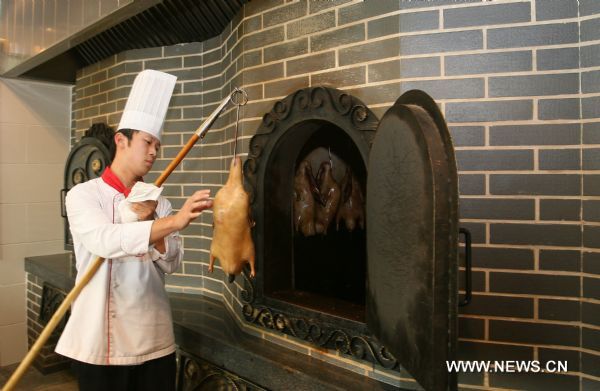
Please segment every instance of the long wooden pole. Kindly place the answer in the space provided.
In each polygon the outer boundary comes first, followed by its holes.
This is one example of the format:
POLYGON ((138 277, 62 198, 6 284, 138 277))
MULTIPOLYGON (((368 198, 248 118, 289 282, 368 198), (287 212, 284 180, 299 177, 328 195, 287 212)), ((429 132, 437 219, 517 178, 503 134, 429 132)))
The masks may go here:
MULTIPOLYGON (((25 357, 3 387, 2 391, 12 391, 17 384, 49 338, 73 302, 99 269, 105 259, 99 256, 88 268, 81 279, 65 298, 25 357)), ((172 172, 179 164, 199 139, 203 138, 208 130, 229 102, 233 102, 232 98, 234 94, 241 91, 236 89, 229 97, 225 98, 215 110, 194 133, 187 143, 154 183, 157 187, 161 186, 172 172)))

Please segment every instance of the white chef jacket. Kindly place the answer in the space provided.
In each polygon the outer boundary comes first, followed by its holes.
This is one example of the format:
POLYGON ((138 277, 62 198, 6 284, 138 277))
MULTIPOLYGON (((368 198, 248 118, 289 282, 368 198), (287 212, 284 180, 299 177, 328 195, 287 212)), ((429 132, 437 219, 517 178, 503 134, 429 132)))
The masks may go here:
MULTIPOLYGON (((106 259, 97 272, 72 305, 70 317, 55 349, 56 353, 87 363, 101 365, 133 365, 165 356, 175 351, 174 338, 170 305, 164 287, 164 273, 171 273, 176 270, 183 256, 183 250, 178 232, 165 237, 166 251, 162 254, 148 244, 153 220, 121 224, 118 206, 125 196, 109 185, 100 177, 75 186, 67 193, 66 206, 73 241, 78 273, 76 279, 77 283, 98 255, 106 259)), ((173 211, 168 199, 160 196, 156 210, 157 217, 165 217, 173 211)))

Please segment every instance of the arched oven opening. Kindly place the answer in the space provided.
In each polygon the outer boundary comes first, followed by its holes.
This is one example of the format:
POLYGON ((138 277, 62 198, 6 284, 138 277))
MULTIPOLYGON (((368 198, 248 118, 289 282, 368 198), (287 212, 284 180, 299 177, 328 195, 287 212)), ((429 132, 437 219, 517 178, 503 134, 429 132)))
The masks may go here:
POLYGON ((258 305, 303 319, 309 322, 316 319, 320 322, 364 331, 366 292, 366 235, 365 202, 369 149, 378 121, 377 117, 358 99, 342 91, 326 87, 312 87, 297 91, 274 105, 273 110, 265 115, 251 142, 249 155, 244 167, 245 185, 250 195, 252 214, 256 224, 253 230, 259 273, 249 288, 248 311, 258 305), (336 194, 339 198, 337 205, 333 202, 336 194), (337 188, 332 194, 331 187, 337 188))

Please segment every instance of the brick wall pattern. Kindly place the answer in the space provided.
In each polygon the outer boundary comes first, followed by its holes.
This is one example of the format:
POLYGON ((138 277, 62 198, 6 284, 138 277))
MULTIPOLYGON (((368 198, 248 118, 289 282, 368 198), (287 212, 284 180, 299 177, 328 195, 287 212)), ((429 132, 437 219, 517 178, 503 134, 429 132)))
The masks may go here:
MULTIPOLYGON (((380 117, 402 92, 417 88, 426 91, 439 103, 453 134, 459 168, 461 225, 473 231, 473 303, 459 312, 459 359, 506 360, 568 360, 568 374, 461 374, 459 383, 475 387, 498 388, 600 389, 600 228, 600 140, 600 2, 593 0, 404 1, 392 0, 252 0, 220 35, 204 42, 126 51, 79 71, 73 100, 73 142, 96 120, 117 125, 135 74, 143 69, 159 69, 176 75, 179 79, 168 111, 161 155, 147 181, 155 180, 201 122, 236 85, 247 89, 251 102, 240 111, 241 151, 245 156, 250 138, 274 102, 303 87, 323 84, 343 89, 364 101, 380 117)), ((235 111, 230 108, 213 126, 202 145, 197 145, 169 179, 164 190, 176 210, 197 189, 210 188, 214 194, 225 181, 232 152, 235 111)), ((207 273, 212 217, 207 213, 183 232, 186 254, 181 269, 166 279, 170 290, 220 297, 239 318, 241 304, 238 297, 239 284, 227 285, 222 272, 207 273)), ((342 358, 334 352, 321 352, 292 339, 245 326, 248 332, 365 375, 410 387, 412 383, 407 377, 342 358)))

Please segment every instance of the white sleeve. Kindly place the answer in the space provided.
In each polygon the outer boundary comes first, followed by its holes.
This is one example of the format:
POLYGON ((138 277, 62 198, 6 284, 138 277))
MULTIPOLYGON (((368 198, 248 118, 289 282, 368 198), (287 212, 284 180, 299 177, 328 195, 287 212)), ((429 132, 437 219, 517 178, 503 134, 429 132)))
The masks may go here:
POLYGON ((149 243, 151 228, 153 221, 147 221, 118 224, 113 224, 103 211, 98 197, 83 186, 76 186, 67 193, 66 200, 66 207, 70 229, 74 239, 80 241, 86 249, 95 255, 105 258, 118 258, 126 256, 133 256, 147 253, 149 249, 149 243))
MULTIPOLYGON (((164 273, 170 274, 176 271, 182 260, 184 252, 181 239, 177 231, 168 235, 164 238, 165 242, 165 253, 162 254, 151 245, 151 258, 164 273)), ((159 218, 169 216, 172 212, 172 207, 169 201, 165 197, 160 197, 157 207, 156 213, 159 218)))

